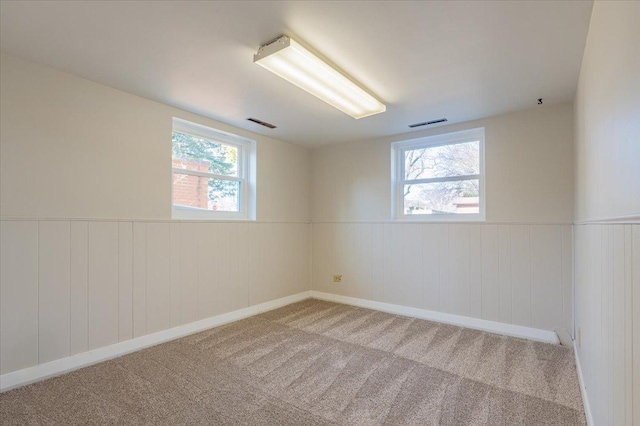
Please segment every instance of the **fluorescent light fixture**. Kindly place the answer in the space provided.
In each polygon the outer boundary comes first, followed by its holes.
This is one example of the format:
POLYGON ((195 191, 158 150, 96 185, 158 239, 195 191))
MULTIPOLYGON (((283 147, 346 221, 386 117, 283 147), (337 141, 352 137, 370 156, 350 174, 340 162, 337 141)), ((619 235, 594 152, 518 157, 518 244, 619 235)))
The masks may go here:
POLYGON ((347 114, 357 119, 380 113, 386 111, 386 106, 342 74, 329 65, 291 38, 284 35, 265 45, 261 46, 254 56, 254 62, 347 114))

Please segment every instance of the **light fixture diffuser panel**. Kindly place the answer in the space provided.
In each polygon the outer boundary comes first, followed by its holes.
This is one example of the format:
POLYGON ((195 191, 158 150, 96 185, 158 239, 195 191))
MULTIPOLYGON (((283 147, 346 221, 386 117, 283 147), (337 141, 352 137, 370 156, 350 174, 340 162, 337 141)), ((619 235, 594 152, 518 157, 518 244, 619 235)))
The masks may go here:
POLYGON ((260 47, 259 51, 254 56, 254 62, 293 84, 349 115, 357 119, 380 113, 386 111, 386 106, 372 96, 366 91, 288 36, 282 36, 272 42, 260 47))

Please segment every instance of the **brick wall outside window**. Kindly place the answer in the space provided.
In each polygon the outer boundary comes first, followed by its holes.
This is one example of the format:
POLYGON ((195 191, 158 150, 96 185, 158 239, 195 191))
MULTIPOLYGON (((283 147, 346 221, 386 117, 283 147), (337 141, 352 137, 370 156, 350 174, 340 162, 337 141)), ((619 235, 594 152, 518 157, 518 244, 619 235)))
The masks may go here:
MULTIPOLYGON (((181 174, 173 173, 173 204, 178 205, 187 206, 205 209, 209 209, 208 202, 208 178, 204 177, 181 174)), ((209 170, 210 163, 205 160, 190 160, 174 158, 171 165, 175 168, 182 168, 206 172, 209 170)))

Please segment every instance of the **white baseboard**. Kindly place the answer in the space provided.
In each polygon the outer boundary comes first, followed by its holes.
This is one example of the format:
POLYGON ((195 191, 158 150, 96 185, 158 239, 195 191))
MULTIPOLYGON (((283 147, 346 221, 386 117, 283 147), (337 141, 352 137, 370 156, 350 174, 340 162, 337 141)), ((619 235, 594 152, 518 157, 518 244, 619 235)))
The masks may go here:
POLYGON ((558 336, 554 331, 545 330, 474 318, 411 307, 386 303, 315 291, 311 289, 311 297, 323 300, 332 301, 386 312, 395 314, 446 323, 479 330, 521 338, 555 344, 560 344, 558 336))
MULTIPOLYGON (((479 319, 386 303, 326 293, 311 290, 282 298, 208 318, 198 321, 129 340, 5 374, 0 376, 0 393, 5 391, 39 381, 149 347, 271 310, 313 297, 317 299, 332 301, 385 312, 445 323, 516 337, 556 344, 560 342, 555 332, 479 319)), ((586 394, 583 394, 586 412, 590 413, 587 409, 586 394)), ((578 366, 578 371, 581 382, 581 389, 583 389, 581 371, 578 366)), ((577 365, 579 365, 576 354, 577 365)))
POLYGON ((581 366, 579 358, 575 340, 574 339, 573 346, 579 383, 583 404, 587 425, 588 426, 594 426, 594 423, 590 406, 588 398, 587 391, 584 380, 581 366))
POLYGON ((5 391, 39 381, 123 355, 211 328, 235 321, 303 300, 311 297, 310 290, 300 293, 216 316, 129 340, 67 357, 5 374, 0 376, 0 392, 5 391))

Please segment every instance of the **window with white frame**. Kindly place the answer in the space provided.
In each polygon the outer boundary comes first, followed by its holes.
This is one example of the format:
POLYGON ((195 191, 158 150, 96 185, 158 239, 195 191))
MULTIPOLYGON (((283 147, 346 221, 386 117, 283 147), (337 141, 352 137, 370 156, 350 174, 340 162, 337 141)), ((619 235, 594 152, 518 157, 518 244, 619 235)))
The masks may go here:
POLYGON ((172 143, 172 217, 178 219, 255 219, 255 182, 251 182, 255 174, 255 142, 235 135, 175 118, 173 122, 172 143))
POLYGON ((484 128, 469 130, 392 143, 393 214, 396 220, 457 221, 485 220, 484 169, 484 128))

